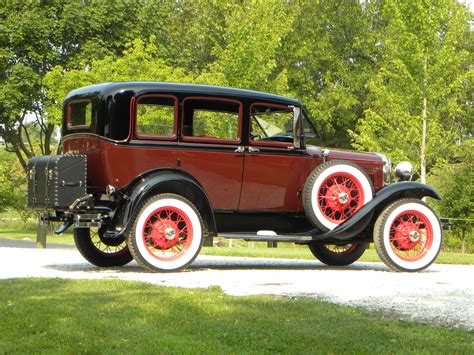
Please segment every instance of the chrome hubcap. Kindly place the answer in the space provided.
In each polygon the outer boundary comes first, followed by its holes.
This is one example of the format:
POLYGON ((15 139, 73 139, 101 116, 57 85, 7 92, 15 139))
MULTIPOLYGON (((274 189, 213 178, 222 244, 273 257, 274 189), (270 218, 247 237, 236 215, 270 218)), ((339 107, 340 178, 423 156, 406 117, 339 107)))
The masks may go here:
POLYGON ((340 193, 338 197, 339 198, 339 202, 343 204, 347 203, 349 199, 349 198, 348 194, 343 192, 344 193, 340 193))
POLYGON ((419 236, 420 237, 418 232, 416 231, 412 231, 409 233, 409 237, 412 242, 415 242, 419 240, 419 236))
POLYGON ((172 228, 166 228, 165 231, 164 236, 165 234, 166 239, 171 240, 173 240, 174 239, 176 234, 174 229, 172 228))

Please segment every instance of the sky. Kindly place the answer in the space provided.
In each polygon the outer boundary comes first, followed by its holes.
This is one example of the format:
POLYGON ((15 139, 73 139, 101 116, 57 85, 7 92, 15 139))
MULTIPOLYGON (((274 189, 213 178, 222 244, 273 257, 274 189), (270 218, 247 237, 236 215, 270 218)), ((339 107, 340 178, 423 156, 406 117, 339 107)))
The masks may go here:
POLYGON ((464 3, 468 5, 469 9, 473 12, 474 12, 474 0, 460 0, 461 3, 464 3))

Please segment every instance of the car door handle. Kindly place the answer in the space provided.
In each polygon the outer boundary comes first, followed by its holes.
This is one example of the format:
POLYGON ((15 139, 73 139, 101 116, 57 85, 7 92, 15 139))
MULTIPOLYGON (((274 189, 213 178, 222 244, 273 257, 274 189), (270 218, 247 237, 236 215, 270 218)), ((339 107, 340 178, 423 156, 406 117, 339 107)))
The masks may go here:
POLYGON ((251 154, 252 153, 260 152, 260 149, 252 147, 249 147, 248 150, 251 154))
POLYGON ((243 153, 245 151, 245 147, 241 146, 238 146, 236 150, 235 148, 235 152, 238 153, 243 153))

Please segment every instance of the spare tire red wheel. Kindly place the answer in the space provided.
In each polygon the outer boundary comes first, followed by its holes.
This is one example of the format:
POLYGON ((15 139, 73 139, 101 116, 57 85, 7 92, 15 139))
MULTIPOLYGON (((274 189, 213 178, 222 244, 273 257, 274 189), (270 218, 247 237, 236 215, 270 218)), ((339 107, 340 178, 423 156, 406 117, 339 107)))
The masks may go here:
POLYGON ((324 163, 315 168, 308 177, 305 186, 303 193, 303 205, 307 216, 312 223, 322 231, 327 231, 331 230, 348 219, 357 211, 372 199, 374 194, 374 188, 372 182, 369 177, 361 167, 354 163, 342 160, 333 160, 324 163))

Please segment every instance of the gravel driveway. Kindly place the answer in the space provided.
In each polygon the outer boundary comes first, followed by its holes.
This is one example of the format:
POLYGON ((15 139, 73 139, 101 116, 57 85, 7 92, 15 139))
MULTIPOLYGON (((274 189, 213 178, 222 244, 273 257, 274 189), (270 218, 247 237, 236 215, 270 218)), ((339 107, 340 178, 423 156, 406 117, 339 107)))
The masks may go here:
POLYGON ((391 273, 382 263, 357 263, 349 267, 341 268, 330 268, 316 261, 230 257, 200 256, 187 271, 167 274, 150 273, 141 268, 134 262, 127 266, 120 268, 99 269, 89 264, 74 250, 50 250, 7 248, 0 248, 0 279, 30 277, 54 277, 76 279, 110 279, 137 280, 165 286, 172 286, 192 288, 204 288, 215 285, 220 286, 225 293, 238 296, 259 294, 313 298, 353 306, 358 306, 388 317, 415 320, 468 329, 474 329, 474 266, 448 265, 434 265, 424 272, 418 273, 391 273))

